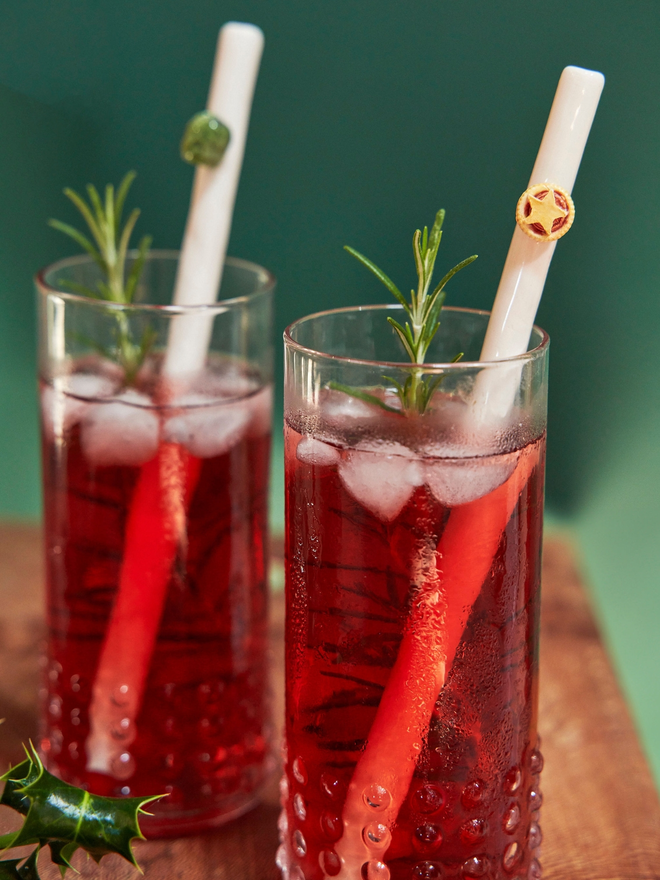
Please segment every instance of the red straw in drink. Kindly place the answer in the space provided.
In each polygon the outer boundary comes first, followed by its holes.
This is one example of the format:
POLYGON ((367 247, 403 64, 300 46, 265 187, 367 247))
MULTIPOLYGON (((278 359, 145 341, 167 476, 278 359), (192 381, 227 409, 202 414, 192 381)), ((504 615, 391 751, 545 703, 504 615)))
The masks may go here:
MULTIPOLYGON (((515 470, 501 486, 479 499, 453 507, 437 548, 432 541, 420 549, 412 579, 413 604, 399 652, 385 689, 364 750, 355 769, 343 808, 343 835, 334 848, 341 861, 340 880, 361 880, 365 864, 370 879, 369 861, 375 860, 374 877, 389 878, 389 871, 379 860, 383 849, 370 846, 364 829, 374 819, 392 828, 406 796, 425 739, 436 700, 445 683, 473 606, 494 559, 503 533, 524 488, 539 460, 530 447, 521 451, 515 470)), ((562 74, 529 186, 547 184, 538 199, 552 198, 555 210, 558 203, 552 184, 570 194, 604 83, 602 73, 569 67, 562 74)), ((534 242, 516 227, 491 317, 481 360, 497 360, 525 353, 554 247, 555 239, 534 242)), ((466 430, 479 434, 490 433, 510 412, 520 381, 520 370, 515 363, 502 384, 499 371, 482 371, 477 380, 466 430)))
MULTIPOLYGON (((143 465, 136 486, 127 523, 123 559, 117 595, 99 659, 90 706, 90 733, 86 743, 88 770, 121 778, 133 775, 127 747, 135 737, 135 721, 138 716, 174 560, 180 549, 185 549, 187 508, 196 485, 201 463, 180 444, 161 442, 155 458, 143 465)), ((218 168, 197 167, 174 296, 174 305, 201 306, 215 303, 220 284, 244 149, 254 88, 263 47, 263 33, 254 25, 230 22, 220 30, 207 109, 229 127, 231 140, 218 168)), ((179 315, 173 320, 164 365, 167 399, 183 391, 205 366, 212 319, 201 311, 199 316, 179 315)))

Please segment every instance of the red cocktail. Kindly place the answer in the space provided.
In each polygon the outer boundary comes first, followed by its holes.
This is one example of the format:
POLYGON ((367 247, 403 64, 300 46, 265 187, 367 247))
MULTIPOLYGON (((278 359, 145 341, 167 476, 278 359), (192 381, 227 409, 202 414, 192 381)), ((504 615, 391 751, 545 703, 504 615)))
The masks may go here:
MULTIPOLYGON (((177 390, 162 379, 162 354, 153 352, 128 387, 121 369, 107 359, 88 354, 66 361, 66 372, 45 371, 41 389, 49 636, 40 749, 49 769, 68 781, 99 793, 129 796, 167 793, 143 822, 147 833, 167 835, 208 827, 239 814, 255 803, 269 768, 270 729, 267 657, 267 504, 270 434, 271 388, 254 364, 211 353, 205 369, 177 390)), ((103 309, 103 304, 64 300, 69 311, 103 309)), ((147 312, 157 328, 160 315, 147 312)))
MULTIPOLYGON (((447 368, 445 380, 424 415, 397 412, 396 395, 372 380, 402 368, 347 359, 351 333, 366 339, 377 333, 369 314, 348 310, 297 322, 287 339, 286 470, 287 492, 287 656, 286 757, 279 861, 286 877, 309 880, 338 876, 358 880, 539 877, 538 860, 541 757, 536 732, 539 603, 544 447, 543 341, 523 369, 526 384, 515 418, 488 440, 467 435, 468 391, 478 370, 475 365, 447 368), (321 336, 304 323, 327 323, 328 354, 308 351, 321 336), (336 389, 338 378, 345 387, 365 389, 387 407, 336 389), (353 321, 342 344, 337 328, 344 317, 353 321)), ((458 331, 462 313, 447 311, 447 331, 458 331)), ((480 324, 474 313, 464 313, 465 321, 480 324)))

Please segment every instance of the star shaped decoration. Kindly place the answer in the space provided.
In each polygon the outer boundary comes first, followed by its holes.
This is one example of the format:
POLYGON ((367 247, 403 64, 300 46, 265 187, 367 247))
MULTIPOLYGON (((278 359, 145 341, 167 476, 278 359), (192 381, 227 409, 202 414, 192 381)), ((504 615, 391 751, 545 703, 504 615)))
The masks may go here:
POLYGON ((516 220, 518 224, 525 233, 537 241, 546 242, 555 240, 564 235, 572 224, 575 212, 574 205, 570 196, 566 191, 553 184, 545 183, 535 185, 526 190, 519 200, 516 211, 516 220))

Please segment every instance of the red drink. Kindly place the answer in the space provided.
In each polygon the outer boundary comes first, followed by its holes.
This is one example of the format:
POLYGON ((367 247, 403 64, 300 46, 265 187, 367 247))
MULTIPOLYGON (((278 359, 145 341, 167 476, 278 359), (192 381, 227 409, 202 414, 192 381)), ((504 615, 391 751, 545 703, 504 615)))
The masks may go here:
MULTIPOLYGON (((147 833, 176 834, 219 823, 253 805, 264 779, 270 724, 267 709, 267 552, 266 541, 270 411, 270 389, 238 373, 205 376, 206 385, 181 398, 179 405, 158 406, 148 389, 122 391, 82 363, 62 391, 44 385, 42 397, 49 642, 42 750, 48 768, 69 782, 103 794, 134 796, 169 792, 169 797, 150 806, 156 817, 141 820, 147 833), (89 770, 90 701, 126 555, 127 526, 136 501, 136 486, 165 450, 187 464, 188 482, 164 485, 177 533, 172 537, 173 559, 166 572, 162 610, 155 622, 155 641, 136 718, 121 719, 109 735, 120 747, 110 775, 89 770)), ((145 544, 161 537, 144 535, 145 544)))
MULTIPOLYGON (((345 396, 339 407, 364 409, 363 416, 324 425, 322 396, 311 420, 286 425, 287 535, 287 653, 286 758, 279 861, 286 878, 316 880, 339 875, 356 880, 436 880, 440 878, 535 878, 541 875, 535 853, 541 838, 538 822, 540 756, 536 731, 536 703, 544 436, 512 436, 495 454, 450 458, 424 444, 439 429, 436 421, 424 427, 425 437, 415 437, 413 425, 427 421, 386 414, 345 396), (420 599, 431 563, 447 576, 457 553, 467 556, 484 541, 484 516, 499 521, 483 573, 462 612, 466 625, 455 623, 455 655, 443 644, 448 657, 446 681, 431 694, 435 703, 424 730, 392 823, 379 819, 392 797, 377 777, 355 792, 356 768, 368 753, 381 701, 393 698, 387 687, 413 628, 427 626, 428 662, 432 664, 434 630, 452 628, 451 596, 440 617, 423 622, 420 599), (367 854, 356 863, 340 858, 351 796, 373 814, 361 832, 367 854)), ((404 688, 414 697, 419 681, 411 672, 404 688)), ((400 740, 410 736, 410 726, 402 722, 400 740)), ((388 749, 375 760, 388 763, 388 749)))

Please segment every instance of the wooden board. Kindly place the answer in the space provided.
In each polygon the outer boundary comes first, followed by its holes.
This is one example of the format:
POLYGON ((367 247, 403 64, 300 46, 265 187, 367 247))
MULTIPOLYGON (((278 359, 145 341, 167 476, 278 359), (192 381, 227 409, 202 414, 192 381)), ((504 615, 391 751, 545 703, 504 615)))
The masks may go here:
MULTIPOLYGON (((605 650, 569 544, 556 538, 546 541, 544 559, 540 705, 540 727, 546 764, 542 778, 544 805, 541 813, 544 836, 542 859, 545 880, 660 880, 660 805, 650 773, 605 650)), ((43 631, 43 585, 38 532, 30 527, 0 526, 0 716, 8 719, 0 729, 0 762, 20 759, 20 742, 35 736, 39 654, 43 631)), ((274 779, 261 807, 228 826, 206 834, 175 840, 138 843, 135 852, 149 880, 276 880, 278 873, 273 862, 277 841, 277 787, 274 779)), ((277 715, 281 718, 283 687, 282 637, 283 629, 283 602, 280 594, 273 601, 272 630, 277 715)), ((115 857, 106 858, 99 867, 81 857, 76 863, 82 876, 108 880, 127 880, 138 876, 130 866, 115 857)), ((59 875, 43 857, 42 880, 55 880, 59 875)), ((9 830, 10 811, 0 814, 0 830, 9 830)))

